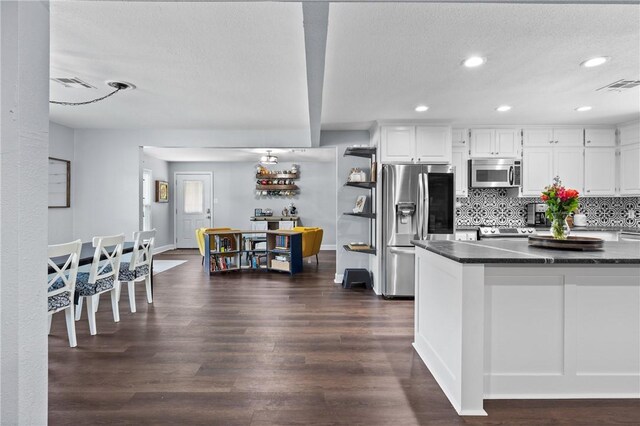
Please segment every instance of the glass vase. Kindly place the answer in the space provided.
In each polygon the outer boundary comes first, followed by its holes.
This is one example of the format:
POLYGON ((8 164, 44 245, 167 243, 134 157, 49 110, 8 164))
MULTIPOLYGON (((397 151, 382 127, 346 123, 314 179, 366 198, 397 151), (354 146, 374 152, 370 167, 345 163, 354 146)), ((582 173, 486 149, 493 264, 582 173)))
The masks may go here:
POLYGON ((552 235, 554 239, 563 240, 567 239, 570 233, 570 228, 567 222, 568 215, 560 214, 554 215, 552 221, 550 230, 552 235))

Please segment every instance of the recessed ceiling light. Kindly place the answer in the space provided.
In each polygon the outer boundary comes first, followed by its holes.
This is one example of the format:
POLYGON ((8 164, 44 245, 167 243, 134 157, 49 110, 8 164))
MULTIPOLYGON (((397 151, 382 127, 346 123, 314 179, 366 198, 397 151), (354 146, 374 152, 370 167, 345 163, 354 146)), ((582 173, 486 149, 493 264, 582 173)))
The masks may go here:
POLYGON ((593 108, 590 106, 581 106, 574 109, 579 112, 584 112, 589 111, 593 108))
POLYGON ((481 57, 477 56, 473 56, 464 60, 462 64, 466 67, 471 67, 469 68, 477 67, 484 64, 486 62, 486 58, 481 57))
POLYGON ((607 62, 609 59, 608 57, 595 57, 588 59, 580 63, 581 66, 589 68, 598 66, 603 64, 607 62))
POLYGON ((424 105, 419 105, 415 107, 415 111, 418 112, 424 112, 428 110, 429 108, 428 106, 424 105))
POLYGON ((495 107, 496 111, 500 112, 504 112, 508 111, 512 109, 512 107, 508 105, 501 105, 496 108, 495 107))

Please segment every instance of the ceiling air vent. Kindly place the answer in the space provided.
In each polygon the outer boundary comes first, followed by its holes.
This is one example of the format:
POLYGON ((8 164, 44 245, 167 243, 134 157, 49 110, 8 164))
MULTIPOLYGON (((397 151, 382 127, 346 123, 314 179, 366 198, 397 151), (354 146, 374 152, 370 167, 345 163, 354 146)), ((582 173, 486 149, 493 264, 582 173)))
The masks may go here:
POLYGON ((60 77, 62 78, 51 78, 51 80, 63 85, 64 86, 70 88, 80 88, 95 89, 97 88, 87 83, 76 77, 68 78, 60 77))
POLYGON ((628 80, 622 79, 602 87, 595 91, 603 90, 612 91, 617 91, 619 92, 623 90, 630 89, 636 87, 640 85, 640 80, 628 80))

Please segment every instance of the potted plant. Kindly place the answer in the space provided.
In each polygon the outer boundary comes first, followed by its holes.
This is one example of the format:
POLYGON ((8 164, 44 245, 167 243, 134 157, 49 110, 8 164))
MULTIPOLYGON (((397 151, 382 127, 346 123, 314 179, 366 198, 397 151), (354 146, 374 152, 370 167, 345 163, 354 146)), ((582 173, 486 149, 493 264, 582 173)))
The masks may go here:
POLYGON ((570 230, 566 220, 569 215, 578 209, 578 202, 579 192, 574 189, 564 187, 561 182, 560 178, 556 176, 553 181, 552 185, 546 187, 542 193, 541 198, 547 205, 546 216, 552 222, 550 231, 555 239, 563 240, 568 238, 570 230))

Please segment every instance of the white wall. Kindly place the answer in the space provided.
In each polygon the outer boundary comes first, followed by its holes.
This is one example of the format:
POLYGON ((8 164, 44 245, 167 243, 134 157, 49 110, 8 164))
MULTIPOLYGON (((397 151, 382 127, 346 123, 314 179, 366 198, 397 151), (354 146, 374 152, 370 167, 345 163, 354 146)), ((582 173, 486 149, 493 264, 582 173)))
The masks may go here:
POLYGON ((95 235, 117 234, 123 232, 128 235, 140 228, 140 182, 142 158, 140 146, 186 147, 258 147, 283 146, 300 147, 302 141, 309 141, 308 129, 279 131, 273 130, 250 130, 246 131, 220 130, 144 130, 75 129, 76 184, 74 216, 74 236, 87 241, 95 235))
MULTIPOLYGON (((175 172, 184 171, 194 171, 213 172, 214 198, 219 202, 213 206, 213 227, 230 227, 242 229, 250 229, 249 216, 253 216, 255 208, 271 208, 275 215, 280 215, 283 208, 292 201, 298 210, 302 226, 314 226, 324 228, 323 245, 327 249, 333 249, 336 243, 336 202, 335 193, 336 183, 335 162, 298 162, 300 169, 300 178, 296 183, 300 188, 300 193, 294 197, 264 197, 255 195, 256 177, 256 162, 231 162, 227 163, 217 162, 173 162, 168 164, 171 178, 170 189, 172 203, 175 192, 174 179, 175 172)), ((288 170, 292 163, 280 163, 276 166, 269 166, 275 170, 288 170)), ((170 211, 175 213, 175 207, 170 211)))
POLYGON ((0 175, 0 425, 45 425, 47 421, 47 399, 48 373, 46 293, 48 152, 49 126, 48 120, 49 72, 49 2, 4 2, 0 3, 0 175))
MULTIPOLYGON (((173 245, 173 216, 171 213, 171 205, 168 203, 159 203, 155 202, 155 180, 170 181, 169 166, 168 162, 155 158, 143 154, 142 163, 142 168, 151 170, 152 174, 151 195, 152 199, 151 210, 151 226, 157 230, 155 245, 156 248, 161 248, 169 245, 173 245)), ((142 229, 142 223, 138 226, 142 229)))
POLYGON ((74 129, 55 123, 49 121, 49 157, 71 161, 71 208, 48 208, 48 222, 49 226, 48 235, 48 240, 49 244, 58 244, 74 240, 73 224, 74 216, 73 212, 75 207, 74 196, 75 185, 74 182, 75 173, 74 148, 74 129))
MULTIPOLYGON (((292 146, 299 146, 294 133, 254 131, 240 132, 229 131, 169 130, 106 130, 76 129, 75 134, 76 185, 74 217, 75 223, 74 236, 86 240, 95 235, 114 234, 124 232, 129 235, 140 227, 140 179, 142 160, 140 146, 193 147, 252 147, 276 145, 281 141, 292 146)), ((369 192, 358 189, 343 186, 352 167, 364 167, 368 165, 367 159, 342 156, 346 147, 356 144, 369 144, 369 131, 322 131, 321 136, 321 147, 333 147, 337 148, 335 171, 322 170, 315 176, 329 182, 326 194, 332 193, 336 208, 325 209, 324 204, 331 202, 331 196, 322 196, 317 198, 327 197, 319 207, 309 207, 323 212, 316 223, 331 222, 325 218, 333 216, 336 224, 334 241, 337 247, 336 273, 341 275, 345 268, 369 268, 369 255, 347 252, 342 249, 342 245, 354 241, 362 241, 368 237, 368 221, 361 218, 346 216, 341 212, 352 210, 357 196, 369 192), (335 175, 335 180, 330 178, 330 174, 335 175)), ((310 210, 300 205, 304 223, 310 225, 317 224, 305 219, 310 210)), ((273 208, 277 213, 285 204, 277 200, 273 208)), ((249 187, 249 173, 242 173, 242 179, 247 179, 247 183, 238 186, 249 187)), ((238 217, 243 218, 248 217, 250 212, 241 212, 238 217)), ((220 212, 230 218, 234 217, 233 212, 220 212)), ((170 182, 173 178, 173 169, 169 167, 170 182)), ((244 227, 245 223, 236 224, 228 223, 233 226, 244 227)), ((332 241, 325 232, 324 242, 332 241)), ((251 197, 251 210, 256 201, 251 197)))
POLYGON ((369 168, 369 159, 342 155, 348 146, 365 144, 369 145, 370 140, 369 131, 322 131, 320 142, 320 147, 336 147, 337 151, 336 183, 334 193, 337 208, 336 225, 336 279, 340 281, 345 268, 362 268, 369 269, 370 255, 345 251, 342 246, 351 242, 358 241, 368 242, 369 228, 369 220, 352 216, 344 215, 343 212, 351 212, 354 206, 358 195, 370 195, 368 190, 344 186, 352 167, 369 168))

